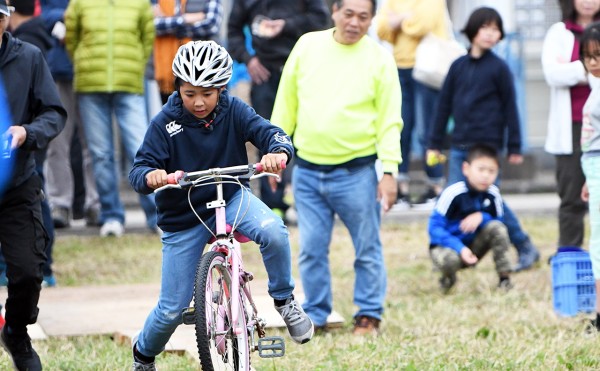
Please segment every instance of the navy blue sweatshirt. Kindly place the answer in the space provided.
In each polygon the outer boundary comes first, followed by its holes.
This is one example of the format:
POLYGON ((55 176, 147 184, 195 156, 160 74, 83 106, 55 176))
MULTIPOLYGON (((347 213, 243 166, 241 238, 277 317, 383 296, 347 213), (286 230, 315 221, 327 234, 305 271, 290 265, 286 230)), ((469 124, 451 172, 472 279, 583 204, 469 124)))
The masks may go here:
MULTIPOLYGON (((198 119, 183 107, 182 101, 177 91, 171 95, 159 114, 151 122, 143 142, 137 153, 129 177, 130 183, 138 193, 148 194, 154 191, 146 185, 146 174, 156 169, 163 169, 170 173, 180 170, 188 172, 206 170, 210 168, 243 165, 248 163, 246 148, 246 142, 250 142, 263 153, 277 152, 282 147, 292 155, 293 149, 290 139, 285 132, 257 114, 253 109, 241 100, 230 96, 226 90, 220 94, 215 117, 210 128, 205 128, 198 119)), ((173 232, 188 229, 200 223, 188 204, 188 190, 169 189, 156 194, 156 202, 158 217, 158 225, 163 231, 173 232)), ((200 216, 205 219, 214 214, 214 210, 207 211, 206 203, 216 198, 216 189, 213 185, 193 189, 191 193, 192 203, 200 216)), ((227 201, 240 187, 226 183, 224 187, 224 197, 227 201)))
POLYGON ((454 117, 454 127, 451 137, 451 147, 461 149, 467 149, 475 143, 484 143, 492 146, 501 151, 507 147, 509 154, 521 154, 521 136, 514 84, 512 75, 507 64, 491 51, 487 51, 479 58, 474 58, 469 54, 461 57, 452 64, 441 91, 438 106, 432 128, 429 134, 428 149, 442 149, 443 142, 445 135, 449 118, 454 117))

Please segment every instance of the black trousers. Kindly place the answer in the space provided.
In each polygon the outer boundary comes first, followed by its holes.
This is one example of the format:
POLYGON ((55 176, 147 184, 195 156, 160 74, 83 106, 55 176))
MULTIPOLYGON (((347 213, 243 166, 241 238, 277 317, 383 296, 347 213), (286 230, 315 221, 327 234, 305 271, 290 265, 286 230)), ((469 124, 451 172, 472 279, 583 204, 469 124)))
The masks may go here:
POLYGON ((43 276, 42 268, 46 260, 45 249, 48 237, 42 221, 41 204, 43 196, 41 179, 36 173, 19 186, 7 190, 0 200, 0 245, 7 264, 8 296, 6 303, 6 324, 16 332, 25 331, 28 324, 36 323, 38 312, 37 304, 38 304, 43 276))
POLYGON ((572 127, 573 133, 573 153, 569 155, 556 155, 556 177, 558 194, 560 198, 559 215, 559 246, 573 246, 582 247, 584 236, 584 218, 587 211, 587 203, 581 200, 581 190, 584 183, 585 179, 581 164, 581 147, 580 143, 582 122, 574 122, 572 127))

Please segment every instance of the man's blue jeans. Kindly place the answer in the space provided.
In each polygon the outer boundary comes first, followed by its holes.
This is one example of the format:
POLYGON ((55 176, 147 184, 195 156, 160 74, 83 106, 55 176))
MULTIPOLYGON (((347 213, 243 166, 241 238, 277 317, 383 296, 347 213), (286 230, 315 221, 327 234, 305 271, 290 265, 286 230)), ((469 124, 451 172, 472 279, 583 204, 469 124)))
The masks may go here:
MULTIPOLYGON (((101 205, 100 223, 104 223, 110 220, 116 220, 124 224, 125 212, 119 196, 119 177, 116 168, 113 125, 113 112, 119 126, 121 139, 128 159, 132 162, 138 149, 142 143, 148 126, 143 95, 139 95, 127 93, 79 93, 78 100, 81 117, 89 150, 92 157, 94 174, 101 205)), ((148 227, 152 229, 156 226, 156 212, 153 193, 149 195, 140 195, 140 203, 145 213, 148 227)))
MULTIPOLYGON (((197 226, 186 230, 174 232, 163 232, 162 267, 161 290, 157 306, 150 313, 138 338, 137 349, 145 356, 155 356, 162 352, 171 335, 182 322, 181 314, 183 309, 188 307, 193 296, 195 271, 204 248, 211 235, 199 221, 197 226)), ((238 210, 238 205, 242 205, 240 215, 246 213, 237 230, 260 245, 260 251, 268 276, 268 290, 271 297, 280 300, 286 299, 291 296, 295 285, 291 273, 291 257, 288 232, 282 220, 277 216, 261 201, 246 189, 243 193, 239 190, 227 203, 227 222, 232 225, 238 210)), ((214 230, 215 224, 214 216, 205 221, 207 225, 214 230)))
MULTIPOLYGON (((508 206, 505 202, 503 202, 504 214, 504 223, 507 227, 511 243, 517 247, 519 247, 523 244, 529 241, 529 237, 523 230, 514 212, 508 206)), ((450 185, 460 181, 467 181, 462 172, 462 165, 466 158, 469 151, 453 148, 451 148, 449 154, 448 185, 450 185)), ((500 187, 500 173, 496 181, 496 185, 500 187)))
MULTIPOLYGON (((350 169, 338 168, 328 173, 295 166, 292 177, 292 184, 298 219, 300 246, 299 263, 301 277, 306 298, 303 307, 316 326, 325 325, 328 316, 332 311, 332 292, 329 259, 330 244, 336 213, 350 233, 355 249, 354 269, 355 273, 354 302, 359 309, 355 316, 363 315, 381 319, 386 288, 386 275, 380 238, 380 205, 377 199, 377 187, 378 183, 374 164, 350 169)), ((349 260, 349 256, 341 256, 334 251, 333 259, 345 261, 349 260)))

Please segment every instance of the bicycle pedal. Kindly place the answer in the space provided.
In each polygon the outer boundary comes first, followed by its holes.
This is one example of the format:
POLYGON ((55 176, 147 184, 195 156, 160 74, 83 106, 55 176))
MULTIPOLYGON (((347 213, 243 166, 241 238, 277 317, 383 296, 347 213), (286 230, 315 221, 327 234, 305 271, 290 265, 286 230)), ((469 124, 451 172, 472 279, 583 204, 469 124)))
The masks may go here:
POLYGON ((284 356, 285 352, 285 343, 283 338, 279 336, 268 337, 260 338, 258 342, 258 350, 260 358, 271 358, 280 357, 284 356))
POLYGON ((196 320, 195 319, 195 308, 193 307, 189 307, 182 310, 182 320, 184 324, 189 325, 194 325, 196 320))

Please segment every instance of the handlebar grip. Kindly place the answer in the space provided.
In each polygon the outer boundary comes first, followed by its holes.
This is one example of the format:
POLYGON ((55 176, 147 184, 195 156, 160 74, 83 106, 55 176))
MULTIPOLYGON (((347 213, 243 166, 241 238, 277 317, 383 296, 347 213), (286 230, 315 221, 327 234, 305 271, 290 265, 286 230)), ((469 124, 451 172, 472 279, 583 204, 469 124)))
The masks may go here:
MULTIPOLYGON (((255 168, 257 173, 260 173, 264 171, 264 169, 261 163, 256 163, 255 168)), ((283 159, 280 164, 281 168, 284 169, 286 168, 286 163, 283 159)))
POLYGON ((185 173, 184 171, 179 170, 174 173, 170 173, 167 175, 168 183, 169 184, 178 184, 178 180, 184 177, 185 173))

